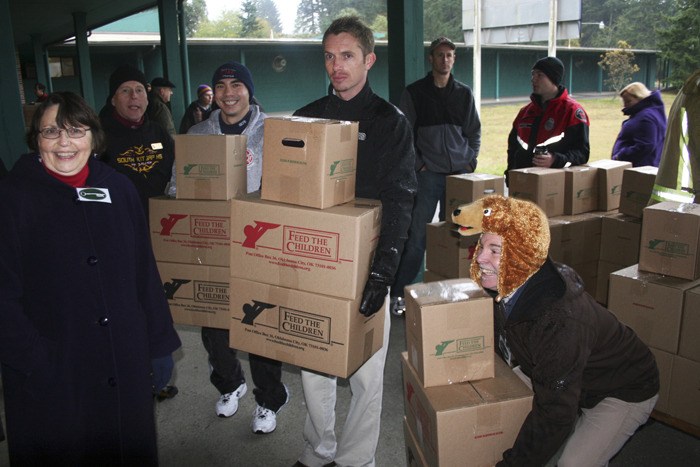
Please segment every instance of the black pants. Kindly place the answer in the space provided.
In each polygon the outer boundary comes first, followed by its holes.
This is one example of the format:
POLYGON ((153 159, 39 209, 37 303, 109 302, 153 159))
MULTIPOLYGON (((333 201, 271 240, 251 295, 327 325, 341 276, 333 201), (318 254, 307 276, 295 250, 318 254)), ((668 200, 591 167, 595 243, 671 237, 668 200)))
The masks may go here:
MULTIPOLYGON (((229 332, 225 329, 203 327, 201 334, 204 346, 208 354, 211 367, 210 382, 223 394, 233 392, 246 380, 240 361, 237 357, 237 351, 229 347, 229 332)), ((286 402, 287 394, 281 379, 281 362, 264 357, 249 353, 249 360, 252 378, 255 386, 253 391, 257 404, 276 412, 286 402)))

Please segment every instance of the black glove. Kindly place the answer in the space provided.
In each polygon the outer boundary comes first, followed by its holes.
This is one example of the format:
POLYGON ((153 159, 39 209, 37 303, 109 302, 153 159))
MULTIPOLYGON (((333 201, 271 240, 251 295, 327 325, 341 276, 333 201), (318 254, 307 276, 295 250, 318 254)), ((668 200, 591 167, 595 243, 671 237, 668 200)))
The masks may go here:
POLYGON ((364 288, 359 310, 361 314, 368 317, 379 311, 385 303, 389 285, 386 280, 379 279, 371 275, 364 288))

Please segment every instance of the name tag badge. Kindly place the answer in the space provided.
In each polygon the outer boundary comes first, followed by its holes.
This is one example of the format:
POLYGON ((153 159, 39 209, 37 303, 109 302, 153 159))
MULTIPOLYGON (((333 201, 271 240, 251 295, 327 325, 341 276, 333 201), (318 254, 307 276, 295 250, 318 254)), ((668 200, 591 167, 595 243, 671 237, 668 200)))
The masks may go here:
POLYGON ((162 150, 163 148, 163 147, 162 143, 158 142, 151 144, 151 148, 154 150, 162 150))
POLYGON ((87 188, 80 188, 79 186, 76 190, 78 196, 78 200, 82 202, 92 202, 111 203, 111 199, 108 188, 97 188, 93 187, 87 188))

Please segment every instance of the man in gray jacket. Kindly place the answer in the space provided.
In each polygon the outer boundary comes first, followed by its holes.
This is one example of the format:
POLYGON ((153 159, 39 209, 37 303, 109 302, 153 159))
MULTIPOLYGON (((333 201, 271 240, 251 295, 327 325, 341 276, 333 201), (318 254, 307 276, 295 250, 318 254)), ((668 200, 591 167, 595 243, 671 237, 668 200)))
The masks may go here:
POLYGON ((422 264, 426 246, 426 224, 432 221, 439 202, 439 221, 445 221, 445 195, 446 177, 450 175, 475 172, 480 144, 481 126, 471 89, 464 84, 455 80, 451 72, 455 62, 455 44, 447 37, 439 37, 430 44, 428 59, 432 67, 427 76, 411 84, 404 90, 400 103, 400 108, 408 118, 413 128, 414 144, 416 152, 416 163, 415 168, 418 181, 418 188, 412 213, 412 222, 395 281, 391 289, 391 310, 394 315, 402 315, 405 308, 403 296, 405 286, 413 282, 422 264))
MULTIPOLYGON (((187 134, 216 135, 230 135, 241 134, 247 136, 247 192, 251 193, 260 189, 262 172, 263 126, 266 115, 253 103, 254 85, 250 71, 243 65, 237 62, 230 62, 222 65, 213 73, 212 86, 218 109, 212 112, 208 119, 190 128, 187 134)), ((244 375, 235 349, 229 348, 229 331, 224 329, 202 327, 202 340, 209 356, 210 380, 221 394, 216 406, 216 414, 221 417, 232 417, 238 409, 238 401, 247 391, 244 375)), ((270 433, 276 429, 276 415, 289 399, 287 388, 281 381, 281 362, 248 353, 252 377, 255 387, 253 391, 257 404, 251 423, 252 431, 256 433, 270 433)), ((171 197, 176 195, 175 165, 168 193, 171 197)))

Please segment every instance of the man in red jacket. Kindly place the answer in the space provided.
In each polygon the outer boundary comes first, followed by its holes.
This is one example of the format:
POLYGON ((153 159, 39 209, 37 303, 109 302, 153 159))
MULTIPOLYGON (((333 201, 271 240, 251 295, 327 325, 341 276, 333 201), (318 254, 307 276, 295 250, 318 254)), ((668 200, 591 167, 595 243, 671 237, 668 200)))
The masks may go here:
POLYGON ((587 114, 581 105, 570 97, 565 87, 561 84, 564 73, 564 64, 555 57, 546 57, 537 61, 533 67, 531 78, 533 92, 531 96, 531 102, 521 109, 515 119, 508 140, 508 162, 506 172, 513 169, 532 167, 560 168, 572 165, 581 165, 587 162, 590 154, 589 137, 589 122, 587 114))

